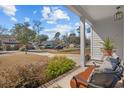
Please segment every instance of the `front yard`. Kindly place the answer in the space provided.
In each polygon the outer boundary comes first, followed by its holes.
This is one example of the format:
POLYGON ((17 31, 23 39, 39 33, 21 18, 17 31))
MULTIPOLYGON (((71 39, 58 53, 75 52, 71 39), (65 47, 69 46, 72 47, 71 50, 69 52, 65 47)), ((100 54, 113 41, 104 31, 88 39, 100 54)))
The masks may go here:
POLYGON ((65 48, 63 49, 41 49, 41 51, 43 51, 44 53, 44 51, 55 54, 61 54, 59 53, 64 54, 80 54, 80 49, 78 48, 65 48))
POLYGON ((38 62, 42 64, 46 64, 48 62, 49 58, 46 56, 42 56, 29 53, 30 54, 24 54, 23 52, 20 52, 16 53, 4 55, 1 55, 0 58, 0 69, 13 67, 14 66, 28 65, 29 64, 38 63, 38 62))
POLYGON ((0 87, 38 87, 47 82, 67 72, 75 67, 75 63, 74 61, 63 56, 59 56, 51 57, 51 58, 47 56, 39 55, 30 53, 26 54, 25 54, 22 52, 17 52, 17 53, 1 55, 0 58, 0 87))

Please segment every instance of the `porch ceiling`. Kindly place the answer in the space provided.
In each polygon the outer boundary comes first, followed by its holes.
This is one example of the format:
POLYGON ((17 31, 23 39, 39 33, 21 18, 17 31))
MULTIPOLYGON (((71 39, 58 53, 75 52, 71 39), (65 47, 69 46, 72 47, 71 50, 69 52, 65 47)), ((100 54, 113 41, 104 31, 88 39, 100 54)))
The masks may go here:
MULTIPOLYGON (((88 16, 86 16, 87 14, 90 18, 90 21, 92 19, 94 21, 101 20, 106 18, 113 17, 113 16, 116 11, 116 7, 119 5, 82 5, 78 6, 71 6, 78 11, 79 14, 80 12, 80 15, 85 15, 86 18, 88 16)), ((124 6, 121 6, 122 11, 124 11, 124 6)))
POLYGON ((113 17, 113 16, 116 11, 116 9, 117 5, 103 5, 99 6, 81 6, 87 13, 89 15, 94 19, 92 20, 99 20, 104 19, 109 17, 113 17))

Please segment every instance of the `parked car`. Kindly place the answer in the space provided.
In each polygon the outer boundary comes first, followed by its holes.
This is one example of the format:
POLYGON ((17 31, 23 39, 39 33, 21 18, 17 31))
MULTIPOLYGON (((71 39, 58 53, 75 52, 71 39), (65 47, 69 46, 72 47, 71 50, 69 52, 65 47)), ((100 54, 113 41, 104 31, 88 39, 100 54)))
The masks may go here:
POLYGON ((56 49, 63 49, 63 46, 59 45, 54 48, 56 49))
POLYGON ((53 49, 55 47, 51 45, 46 45, 45 48, 48 49, 53 49))

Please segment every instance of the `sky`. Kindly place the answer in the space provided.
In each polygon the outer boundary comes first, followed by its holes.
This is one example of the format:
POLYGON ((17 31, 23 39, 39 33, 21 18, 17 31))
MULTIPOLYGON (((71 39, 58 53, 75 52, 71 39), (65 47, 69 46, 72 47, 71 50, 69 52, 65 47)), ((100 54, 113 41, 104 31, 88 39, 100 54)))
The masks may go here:
POLYGON ((73 33, 79 34, 76 31, 77 28, 79 27, 80 17, 78 16, 73 12, 66 7, 61 5, 57 6, 49 5, 51 6, 37 5, 5 5, 0 5, 0 25, 1 25, 9 29, 11 29, 14 25, 14 24, 18 23, 29 22, 31 24, 30 29, 32 29, 32 25, 33 21, 37 21, 37 20, 42 22, 43 29, 42 30, 40 33, 40 34, 44 34, 48 35, 50 39, 52 39, 57 31, 61 33, 61 36, 66 34, 70 35, 68 34, 75 32, 73 33))

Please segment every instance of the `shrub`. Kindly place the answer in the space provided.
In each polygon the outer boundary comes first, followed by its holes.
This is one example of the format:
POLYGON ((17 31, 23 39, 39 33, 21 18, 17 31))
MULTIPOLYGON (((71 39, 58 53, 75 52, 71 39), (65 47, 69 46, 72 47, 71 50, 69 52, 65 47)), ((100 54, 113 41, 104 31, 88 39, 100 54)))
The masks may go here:
POLYGON ((7 45, 9 46, 6 46, 6 50, 9 51, 14 50, 18 50, 19 49, 18 46, 14 45, 14 46, 7 45))
POLYGON ((74 65, 75 67, 75 62, 73 60, 69 59, 64 56, 56 56, 50 59, 48 64, 47 73, 50 77, 55 78, 60 75, 72 69, 73 69, 74 65))
POLYGON ((3 50, 2 46, 0 46, 0 50, 3 50))
POLYGON ((11 49, 11 48, 8 44, 6 47, 7 52, 8 51, 12 50, 11 49))
POLYGON ((9 69, 11 68, 7 69, 4 69, 0 70, 0 87, 3 88, 9 88, 14 87, 19 84, 20 80, 20 79, 17 74, 14 70, 11 69, 13 68, 9 69))
POLYGON ((18 50, 19 48, 18 44, 17 46, 16 44, 13 48, 12 46, 12 50, 18 50))
POLYGON ((26 87, 37 87, 41 85, 47 81, 46 76, 44 71, 45 67, 45 65, 40 64, 42 65, 38 64, 29 64, 31 65, 24 66, 18 69, 18 74, 22 81, 19 83, 21 84, 16 87, 23 87, 21 86, 26 87))
POLYGON ((25 51, 27 49, 23 46, 19 48, 19 51, 25 51))
POLYGON ((7 69, 0 71, 0 87, 8 87, 6 88, 15 87, 25 87, 29 88, 38 87, 43 84, 49 80, 48 76, 47 78, 46 75, 45 70, 47 65, 45 63, 44 65, 39 63, 38 64, 34 63, 36 64, 32 64, 23 66, 17 66, 15 69, 15 70, 11 68, 12 69, 7 69))

